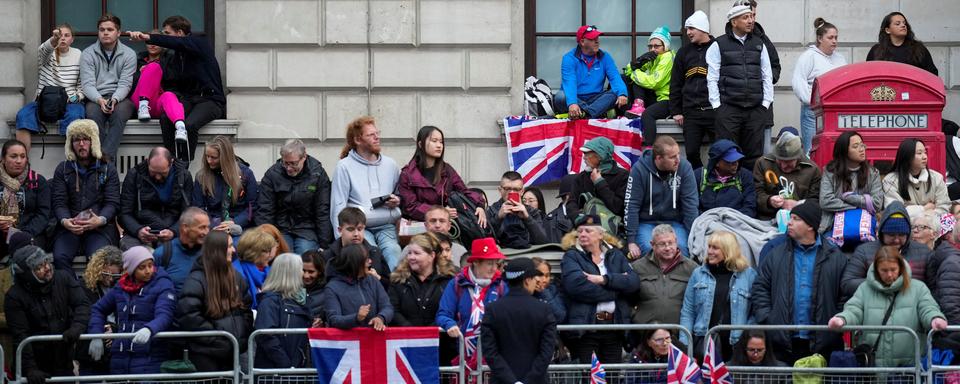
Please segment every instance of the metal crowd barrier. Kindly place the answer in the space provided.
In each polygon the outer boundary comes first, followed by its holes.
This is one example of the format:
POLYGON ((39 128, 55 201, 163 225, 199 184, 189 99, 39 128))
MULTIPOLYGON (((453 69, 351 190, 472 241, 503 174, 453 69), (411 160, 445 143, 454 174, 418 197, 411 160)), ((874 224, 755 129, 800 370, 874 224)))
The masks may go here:
MULTIPOLYGON (((263 335, 290 334, 307 334, 308 328, 291 328, 289 329, 265 329, 255 330, 248 339, 247 359, 250 372, 246 379, 249 384, 258 383, 261 379, 268 383, 278 382, 287 383, 317 383, 317 368, 256 368, 254 363, 257 349, 257 337, 263 335)), ((460 384, 465 384, 465 361, 461 358, 458 366, 439 366, 441 382, 448 383, 454 380, 460 384)), ((465 354, 465 347, 462 335, 458 337, 458 349, 461 356, 465 354)), ((445 334, 443 330, 438 327, 438 332, 445 334)))
MULTIPOLYGON (((97 382, 119 381, 136 382, 171 380, 181 383, 201 382, 211 379, 232 379, 235 384, 239 382, 241 377, 239 353, 239 345, 235 337, 227 331, 178 331, 174 332, 161 332, 152 336, 151 340, 158 338, 177 338, 226 337, 231 342, 234 369, 225 371, 178 373, 136 374, 112 375, 62 376, 47 378, 47 383, 69 383, 99 381, 97 382)), ((15 383, 26 383, 23 377, 22 366, 22 351, 29 343, 59 341, 63 340, 63 335, 40 335, 26 338, 16 348, 15 383)), ((81 335, 80 340, 104 339, 129 339, 134 337, 135 333, 112 333, 108 334, 87 334, 81 335)))
MULTIPOLYGON (((666 364, 639 363, 619 363, 617 364, 603 364, 607 380, 612 381, 623 380, 641 382, 666 382, 666 364)), ((557 325, 558 332, 582 331, 638 331, 662 329, 679 332, 685 334, 689 340, 693 340, 691 331, 679 324, 595 324, 591 325, 557 325)), ((550 364, 547 371, 549 383, 579 383, 590 376, 591 364, 550 364)), ((471 373, 471 375, 484 377, 483 382, 487 382, 488 377, 484 374, 489 372, 489 366, 483 364, 478 370, 471 373)), ((694 350, 693 343, 687 346, 687 355, 692 356, 694 350)), ((478 361, 482 361, 482 348, 478 346, 478 361)))
MULTIPOLYGON (((921 357, 921 341, 916 331, 906 326, 858 326, 850 325, 837 329, 832 329, 825 325, 718 325, 708 330, 704 338, 712 337, 720 331, 742 330, 783 331, 797 331, 801 330, 837 332, 856 331, 872 331, 903 332, 909 334, 914 340, 914 367, 905 367, 831 368, 819 368, 730 366, 730 357, 723 356, 727 368, 733 377, 734 382, 746 381, 772 383, 791 382, 798 378, 805 378, 811 382, 819 378, 818 382, 829 383, 833 382, 854 384, 859 383, 893 382, 898 383, 920 383, 923 376, 921 357)), ((769 348, 765 353, 774 353, 769 348)))
MULTIPOLYGON (((932 363, 933 342, 932 344, 933 337, 938 331, 931 330, 927 335, 927 343, 926 347, 927 357, 931 360, 926 373, 927 383, 936 383, 955 382, 960 381, 960 356, 955 356, 952 363, 955 365, 936 365, 932 363)), ((955 332, 960 331, 960 326, 948 326, 944 332, 955 332)))

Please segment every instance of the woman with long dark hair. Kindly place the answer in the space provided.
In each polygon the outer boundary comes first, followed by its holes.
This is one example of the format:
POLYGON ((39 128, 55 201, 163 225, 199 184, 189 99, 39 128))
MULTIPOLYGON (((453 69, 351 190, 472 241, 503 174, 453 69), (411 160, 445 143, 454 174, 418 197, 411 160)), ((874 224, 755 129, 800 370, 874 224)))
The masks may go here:
POLYGON ((215 231, 228 231, 234 236, 239 236, 243 230, 253 225, 252 214, 258 192, 256 179, 252 171, 235 156, 233 145, 226 136, 215 136, 211 141, 206 143, 204 150, 204 160, 201 164, 195 178, 192 200, 193 204, 207 212, 209 216, 211 229, 215 231))
MULTIPOLYGON (((235 252, 231 237, 224 232, 214 231, 205 237, 201 256, 195 263, 180 292, 177 307, 177 316, 181 329, 185 331, 198 331, 221 330, 229 332, 237 339, 241 353, 245 352, 248 338, 253 328, 252 298, 245 279, 232 267, 231 262, 235 252)), ((199 371, 212 371, 229 370, 232 366, 231 351, 232 347, 228 340, 222 337, 209 337, 199 342, 189 343, 190 359, 196 366, 199 371)))
POLYGON ((419 130, 416 140, 416 152, 408 164, 402 169, 397 189, 402 201, 401 208, 402 213, 405 218, 418 221, 424 221, 426 212, 434 205, 446 206, 451 213, 452 218, 456 218, 456 210, 447 206, 447 200, 451 192, 461 192, 477 204, 476 214, 482 227, 486 224, 485 214, 481 206, 483 202, 482 196, 468 189, 454 168, 443 160, 445 146, 443 132, 435 126, 424 126, 419 130))
POLYGON ((922 42, 916 39, 912 28, 904 15, 899 12, 892 12, 885 16, 882 21, 878 35, 878 43, 871 48, 866 58, 867 61, 877 60, 898 62, 910 65, 926 70, 934 75, 938 75, 938 70, 929 51, 922 42))
POLYGON ((348 329, 368 326, 378 331, 383 331, 385 327, 393 318, 394 309, 387 294, 377 278, 372 275, 368 274, 368 258, 367 248, 361 244, 353 244, 343 248, 339 256, 330 261, 331 273, 324 297, 324 308, 329 326, 342 329, 348 329))
POLYGON ((853 209, 862 209, 874 215, 883 208, 884 197, 882 183, 878 172, 866 159, 866 145, 860 135, 854 131, 846 131, 839 136, 834 144, 833 158, 826 166, 821 180, 820 201, 822 212, 821 224, 818 233, 822 233, 833 228, 835 213, 853 209))
POLYGON ((883 205, 887 206, 895 201, 900 201, 907 207, 918 206, 925 210, 931 210, 938 214, 942 214, 949 211, 951 201, 949 197, 943 175, 928 168, 927 148, 924 142, 916 138, 906 138, 900 144, 897 151, 892 171, 883 178, 883 186, 885 193, 883 205))
MULTIPOLYGON (((764 367, 784 367, 788 365, 776 359, 772 346, 768 341, 765 333, 761 330, 744 330, 733 350, 733 354, 728 365, 733 366, 764 367)), ((737 383, 752 384, 775 384, 792 382, 790 373, 783 374, 755 373, 738 373, 734 375, 737 383)))
POLYGON ((308 306, 315 320, 319 319, 320 323, 315 324, 322 324, 325 318, 322 307, 323 305, 323 294, 326 283, 325 261, 319 251, 315 250, 309 250, 301 255, 303 263, 303 272, 302 279, 305 290, 306 288, 308 306))
POLYGON ((544 196, 542 192, 539 188, 535 187, 527 187, 522 197, 522 203, 529 206, 545 212, 545 201, 544 196))

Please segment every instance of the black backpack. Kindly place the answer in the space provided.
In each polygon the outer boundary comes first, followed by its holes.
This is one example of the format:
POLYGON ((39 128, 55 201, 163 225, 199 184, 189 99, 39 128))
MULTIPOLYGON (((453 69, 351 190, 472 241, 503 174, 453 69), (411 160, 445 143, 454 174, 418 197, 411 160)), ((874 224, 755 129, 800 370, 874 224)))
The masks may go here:
POLYGON ((44 86, 36 99, 38 120, 42 122, 53 123, 61 119, 65 115, 68 98, 65 87, 55 86, 44 86))
POLYGON ((447 205, 457 210, 457 218, 453 220, 453 226, 451 229, 451 237, 458 240, 469 250, 473 240, 481 238, 494 237, 492 229, 489 225, 485 228, 481 228, 477 222, 476 210, 477 206, 475 203, 461 192, 454 191, 448 196, 447 205))

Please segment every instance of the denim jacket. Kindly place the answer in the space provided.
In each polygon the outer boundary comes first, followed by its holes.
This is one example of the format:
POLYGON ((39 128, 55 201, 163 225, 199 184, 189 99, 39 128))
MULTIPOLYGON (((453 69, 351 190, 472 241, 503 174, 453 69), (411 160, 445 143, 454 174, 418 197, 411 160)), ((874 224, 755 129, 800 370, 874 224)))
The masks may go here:
MULTIPOLYGON (((680 319, 680 324, 690 330, 694 336, 705 336, 708 331, 714 296, 716 280, 706 265, 702 265, 693 271, 686 289, 680 319)), ((757 275, 755 270, 749 267, 743 271, 734 273, 730 280, 730 313, 731 323, 735 325, 754 324, 754 320, 750 310, 750 304, 751 288, 757 275)), ((735 344, 743 330, 733 330, 730 334, 730 345, 735 344)), ((682 343, 686 344, 690 342, 682 332, 680 338, 682 343)))

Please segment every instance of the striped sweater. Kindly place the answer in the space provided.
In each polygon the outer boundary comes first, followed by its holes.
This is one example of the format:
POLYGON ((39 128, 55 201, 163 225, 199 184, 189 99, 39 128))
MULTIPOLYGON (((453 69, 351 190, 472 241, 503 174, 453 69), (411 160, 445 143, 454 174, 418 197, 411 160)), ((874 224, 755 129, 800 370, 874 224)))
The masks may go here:
POLYGON ((65 88, 68 98, 77 95, 81 101, 83 96, 80 86, 80 66, 81 52, 79 49, 71 47, 67 53, 59 55, 59 62, 54 48, 48 39, 41 44, 38 49, 39 71, 39 80, 36 94, 39 95, 43 87, 48 86, 60 86, 65 88))

